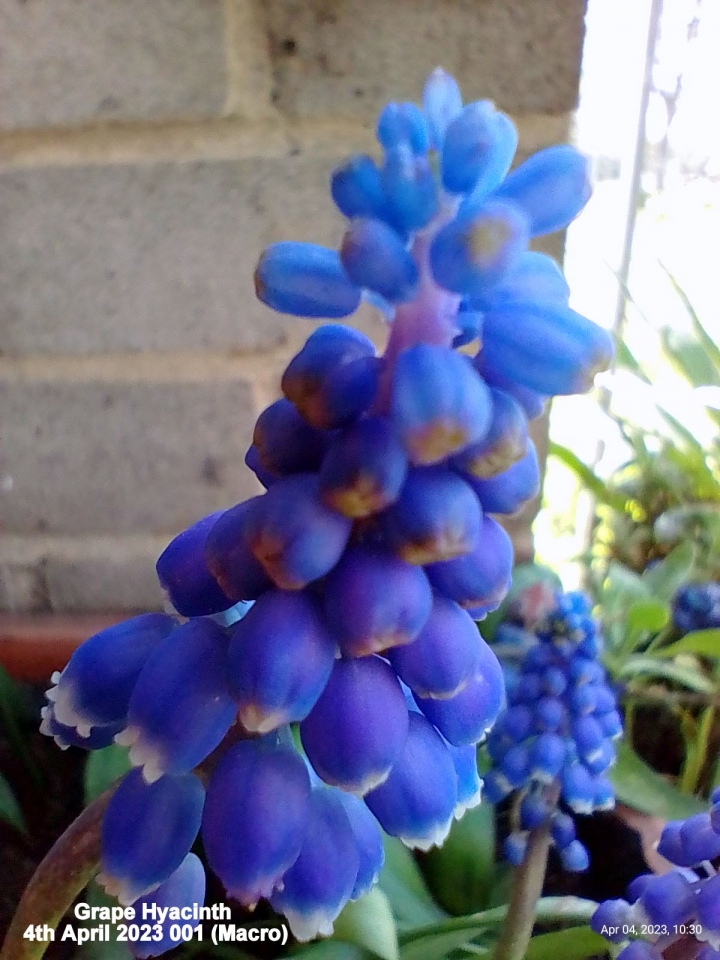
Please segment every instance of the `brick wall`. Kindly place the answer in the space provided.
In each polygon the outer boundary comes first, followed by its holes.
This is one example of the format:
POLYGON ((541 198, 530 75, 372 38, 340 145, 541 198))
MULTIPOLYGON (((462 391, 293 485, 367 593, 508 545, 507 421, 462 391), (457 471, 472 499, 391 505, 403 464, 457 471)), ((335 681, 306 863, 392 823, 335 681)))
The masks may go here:
MULTIPOLYGON (((256 412, 274 395, 278 372, 312 327, 308 323, 276 315, 255 302, 251 274, 260 248, 283 237, 336 243, 342 227, 327 194, 328 175, 336 160, 355 150, 372 149, 374 115, 386 99, 417 99, 425 75, 439 63, 456 75, 467 98, 491 97, 519 124, 521 154, 567 137, 577 92, 585 0, 26 0, 0 0, 0 610, 61 611, 145 608, 159 604, 152 564, 170 535, 198 517, 254 492, 256 488, 242 462, 256 412)), ((358 322, 381 343, 383 326, 368 312, 358 322)), ((528 549, 527 522, 514 525, 522 552, 528 549)), ((558 255, 561 241, 555 236, 545 246, 558 255)))

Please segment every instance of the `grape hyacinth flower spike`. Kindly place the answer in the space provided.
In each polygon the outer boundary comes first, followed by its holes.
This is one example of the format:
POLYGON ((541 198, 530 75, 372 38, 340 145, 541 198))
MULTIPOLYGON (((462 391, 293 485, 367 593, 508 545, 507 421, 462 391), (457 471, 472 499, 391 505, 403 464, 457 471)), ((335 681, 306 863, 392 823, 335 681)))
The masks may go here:
MULTIPOLYGON (((421 104, 389 103, 377 123, 378 156, 355 155, 331 174, 331 198, 347 222, 336 249, 284 239, 262 253, 254 276, 258 298, 273 310, 322 321, 283 371, 279 397, 259 415, 245 461, 265 489, 257 496, 203 518, 175 538, 157 561, 157 575, 173 615, 148 614, 102 632, 79 649, 48 694, 42 729, 63 744, 103 747, 113 738, 129 747, 134 769, 119 786, 103 824, 103 876, 125 901, 201 889, 189 849, 199 828, 209 865, 230 894, 248 907, 267 897, 302 940, 328 931, 345 903, 371 889, 383 864, 379 827, 422 850, 442 842, 452 820, 481 799, 475 751, 503 708, 505 693, 499 662, 472 622, 498 606, 510 585, 512 546, 497 517, 515 512, 538 492, 539 468, 527 426, 551 395, 584 391, 613 358, 611 338, 568 307, 568 287, 555 261, 528 248, 530 238, 565 227, 589 198, 588 160, 569 145, 541 151, 509 173, 518 141, 513 123, 487 100, 464 104, 455 80, 437 69, 426 83, 421 104), (340 323, 365 301, 380 309, 390 325, 383 355, 366 335, 340 323), (161 808, 191 811, 154 829, 161 808)), ((609 760, 606 741, 619 721, 612 708, 569 706, 584 782, 558 745, 565 720, 559 670, 539 714, 533 752, 518 734, 495 783, 521 785, 523 776, 562 777, 566 797, 583 808, 608 798, 600 773, 609 760)), ((600 691, 601 683, 592 673, 581 681, 600 691)))
POLYGON ((514 828, 504 846, 506 858, 517 865, 524 859, 529 832, 548 824, 552 841, 566 870, 573 872, 585 870, 589 863, 586 849, 576 837, 572 816, 558 808, 558 802, 574 814, 588 814, 614 806, 614 793, 606 772, 615 761, 614 739, 623 733, 615 699, 598 658, 602 648, 599 628, 591 616, 589 600, 583 593, 569 593, 557 596, 555 605, 534 629, 538 641, 525 652, 516 681, 509 692, 509 704, 489 736, 487 747, 493 765, 485 779, 485 796, 495 802, 517 793, 513 815, 514 828))
POLYGON ((675 956, 695 957, 699 960, 716 960, 720 953, 720 877, 714 865, 720 855, 720 788, 712 793, 710 810, 689 817, 683 821, 671 821, 666 824, 657 847, 658 852, 673 865, 673 869, 661 875, 640 875, 627 888, 627 899, 608 900, 599 905, 591 921, 591 928, 615 944, 625 944, 616 956, 620 960, 633 960, 637 957, 654 960, 675 956))

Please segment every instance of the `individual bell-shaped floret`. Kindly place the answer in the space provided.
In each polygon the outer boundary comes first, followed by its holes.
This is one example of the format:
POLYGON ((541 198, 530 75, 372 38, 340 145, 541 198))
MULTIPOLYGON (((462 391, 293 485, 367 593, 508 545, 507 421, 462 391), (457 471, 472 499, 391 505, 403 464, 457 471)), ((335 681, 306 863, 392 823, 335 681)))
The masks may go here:
POLYGON ((456 773, 457 799, 453 817, 457 820, 462 818, 467 811, 476 807, 481 803, 483 794, 483 783, 480 779, 478 772, 477 759, 477 749, 475 745, 467 745, 463 747, 455 747, 448 744, 449 749, 456 773))
POLYGON ((252 552, 276 586, 288 590, 298 590, 329 572, 339 560, 344 550, 351 531, 351 521, 323 504, 319 496, 318 476, 314 474, 298 474, 284 479, 275 484, 262 496, 251 501, 243 525, 245 539, 252 552))
POLYGON ((720 628, 720 582, 709 581, 685 584, 673 597, 672 606, 673 610, 672 615, 674 623, 685 632, 720 628))
POLYGON ((252 553, 245 535, 246 525, 253 503, 260 498, 252 498, 224 512, 214 525, 208 534, 205 546, 205 557, 209 569, 227 595, 235 602, 242 600, 254 600, 273 585, 262 566, 252 553))
POLYGON ((325 580, 325 613, 328 625, 345 656, 355 657, 378 653, 413 641, 426 623, 432 604, 432 593, 426 575, 421 568, 408 564, 382 549, 368 546, 355 546, 347 549, 339 563, 325 580))
POLYGON ((500 283, 526 250, 529 240, 528 219, 520 208, 513 204, 495 200, 469 205, 437 232, 432 241, 430 251, 430 264, 436 283, 448 290, 473 297, 500 283))
POLYGON ((505 373, 506 372, 488 361, 482 348, 473 360, 473 364, 488 385, 509 394, 520 404, 529 420, 535 419, 543 413, 547 404, 548 397, 519 383, 505 373))
POLYGON ((561 795, 563 800, 571 810, 576 813, 589 814, 593 812, 595 791, 593 778, 583 763, 570 761, 565 766, 561 775, 561 795))
POLYGON ((452 745, 461 746, 479 742, 493 725, 504 703, 505 693, 502 669, 494 653, 482 638, 478 637, 480 656, 478 672, 455 697, 444 700, 416 698, 419 707, 427 718, 452 745))
POLYGON ((662 925, 672 929, 676 925, 683 924, 692 916, 695 905, 695 894, 691 883, 677 871, 671 871, 660 876, 654 877, 646 885, 638 901, 650 924, 662 925))
POLYGON ((469 300, 471 307, 486 313, 502 304, 543 303, 567 307, 570 293, 568 284, 557 262, 547 254, 529 250, 522 254, 500 284, 469 300))
POLYGON ((328 324, 320 327, 309 337, 302 349, 290 362, 282 376, 281 385, 285 397, 294 403, 300 413, 308 423, 319 429, 330 429, 345 425, 367 410, 375 399, 378 383, 378 365, 373 344, 363 333, 342 325, 328 324))
POLYGON ((348 275, 357 286, 372 290, 392 304, 412 300, 417 290, 419 276, 416 264, 399 235, 392 227, 380 220, 364 218, 354 221, 344 236, 340 251, 340 257, 348 275))
POLYGON ((387 204, 382 184, 380 171, 374 159, 365 154, 357 154, 352 156, 334 171, 331 178, 331 194, 334 202, 342 214, 351 219, 358 217, 384 217, 387 211, 387 204))
POLYGON ((421 714, 410 712, 409 727, 404 747, 386 781, 367 795, 364 800, 385 831, 391 835, 399 837, 406 846, 424 850, 442 844, 450 830, 457 801, 457 781, 454 765, 448 747, 436 730, 421 714))
POLYGON ((576 838, 576 830, 574 821, 571 816, 563 812, 557 810, 553 812, 551 819, 551 838, 556 847, 561 850, 570 845, 576 838))
POLYGON ((319 476, 320 497, 327 506, 352 519, 361 519, 383 510, 398 498, 407 474, 408 464, 407 455, 396 431, 386 418, 371 416, 360 419, 348 427, 332 443, 323 461, 319 476))
POLYGON ((412 643, 387 651, 390 662, 400 678, 416 694, 421 697, 444 699, 457 695, 475 675, 479 665, 481 640, 475 623, 468 613, 451 600, 436 594, 432 602, 432 608, 424 625, 412 643))
POLYGON ((140 898, 134 905, 137 920, 145 920, 146 914, 152 925, 152 937, 148 940, 130 941, 129 946, 134 956, 143 960, 160 955, 174 948, 178 941, 172 937, 170 927, 177 923, 182 911, 190 911, 191 915, 195 905, 204 905, 206 881, 203 865, 195 854, 189 853, 178 868, 152 893, 140 898), (159 914, 150 911, 159 910, 169 910, 165 920, 158 919, 159 914))
POLYGON ((387 200, 388 220, 400 233, 411 233, 426 226, 437 212, 439 204, 437 184, 432 168, 426 155, 417 154, 410 143, 402 142, 385 151, 385 161, 381 173, 383 188, 387 200))
POLYGON ((436 68, 428 77, 423 90, 423 109, 427 122, 431 145, 435 149, 439 151, 442 147, 448 126, 461 111, 463 103, 461 93, 457 83, 452 76, 440 68, 436 68))
POLYGON ((357 879, 360 863, 356 841, 345 806, 337 791, 319 787, 312 791, 309 801, 309 815, 306 822, 299 855, 284 875, 281 883, 270 898, 274 909, 284 914, 295 938, 303 943, 319 935, 332 935, 334 921, 351 896, 357 879))
POLYGON ((453 600, 464 608, 470 610, 501 601, 510 586, 513 558, 513 547, 509 536, 496 520, 483 515, 479 533, 470 551, 464 555, 456 558, 428 565, 426 571, 433 588, 453 600))
POLYGON ((526 454, 528 443, 528 430, 526 414, 518 402, 509 394, 491 387, 492 415, 489 428, 482 440, 469 446, 453 457, 451 463, 453 467, 478 479, 489 479, 508 469, 526 454))
POLYGON ((560 774, 565 761, 567 752, 565 739, 556 733, 542 732, 534 738, 529 750, 530 766, 530 775, 539 782, 546 784, 551 782, 560 774))
POLYGON ((514 866, 519 867, 524 860, 527 852, 528 840, 528 836, 526 832, 514 831, 504 840, 502 847, 504 857, 508 862, 514 866))
POLYGON ((258 451, 252 444, 248 449, 245 456, 244 461, 246 465, 255 475, 259 482, 267 489, 281 477, 277 474, 275 474, 268 470, 262 465, 258 451))
POLYGON ((110 894, 117 897, 121 904, 128 905, 156 888, 170 877, 182 864, 197 836, 202 817, 205 791, 197 777, 192 774, 180 776, 163 776, 152 784, 146 783, 139 770, 133 770, 124 777, 111 798, 103 818, 102 833, 101 872, 98 880, 110 894))
POLYGON ((520 824, 524 830, 532 830, 543 825, 550 816, 551 810, 548 801, 541 791, 531 790, 523 795, 520 802, 519 814, 520 824))
POLYGON ((698 892, 695 906, 699 923, 704 930, 713 931, 716 944, 720 939, 720 875, 716 874, 707 879, 698 892))
POLYGON ((278 745, 275 736, 236 743, 224 754, 211 775, 202 825, 203 844, 210 866, 220 879, 228 894, 245 906, 254 906, 261 897, 268 897, 281 881, 282 876, 297 859, 310 813, 310 778, 304 762, 293 748, 278 745))
POLYGON ((583 872, 589 868, 589 857, 587 849, 577 838, 560 851, 560 856, 563 869, 569 872, 583 872))
POLYGON ((383 782, 403 749, 408 727, 408 713, 403 693, 392 668, 380 658, 374 657, 336 661, 327 685, 314 708, 300 726, 302 743, 312 767, 325 782, 361 796, 383 782))
POLYGON ((321 618, 317 601, 306 593, 270 590, 262 596, 232 630, 228 658, 228 675, 231 692, 236 702, 240 723, 251 733, 267 733, 285 724, 302 720, 317 701, 330 675, 336 651, 335 642, 321 618))
POLYGON ((65 726, 75 728, 81 737, 88 737, 93 727, 125 724, 131 696, 139 676, 149 657, 176 626, 176 621, 163 614, 145 614, 109 627, 91 637, 75 650, 63 672, 53 674, 52 681, 53 685, 47 692, 55 720, 65 726))
POLYGON ((501 184, 511 165, 517 146, 517 132, 510 118, 497 110, 491 101, 483 100, 466 105, 447 127, 442 151, 441 170, 444 188, 451 193, 460 194, 473 193, 474 197, 480 196, 485 197, 501 184))
POLYGON ((394 367, 390 403, 390 417, 401 437, 412 463, 419 465, 438 464, 448 456, 482 439, 490 427, 492 412, 490 392, 467 358, 448 348, 420 343, 401 352, 394 367))
POLYGON ((302 418, 293 403, 284 398, 280 398, 264 410, 257 419, 253 436, 253 446, 257 451, 261 464, 269 471, 279 476, 303 472, 311 472, 318 469, 330 441, 330 435, 311 426, 302 418))
POLYGON ((523 457, 503 472, 488 479, 478 479, 468 474, 462 474, 471 486, 486 513, 509 515, 516 513, 523 505, 538 494, 540 487, 540 473, 536 450, 532 441, 528 440, 527 451, 523 457))
MULTIPOLYGON (((534 716, 535 728, 537 732, 543 732, 552 733, 565 728, 567 720, 567 710, 564 703, 560 698, 551 696, 536 696, 531 699, 536 699, 534 707, 534 716)), ((537 691, 542 692, 542 681, 540 673, 533 676, 537 679, 537 691)), ((532 680, 533 674, 526 674, 531 687, 535 686, 532 680)))
POLYGON ((524 785, 528 778, 530 762, 529 751, 525 744, 514 744, 507 749, 500 759, 498 765, 498 770, 508 787, 513 790, 518 789, 524 785))
POLYGON ((87 736, 81 736, 75 727, 61 724, 56 720, 52 703, 48 702, 40 711, 41 715, 40 733, 53 738, 59 748, 65 750, 72 746, 87 750, 98 750, 108 746, 113 742, 115 737, 124 728, 124 721, 114 724, 93 727, 87 736))
POLYGON ((323 318, 340 318, 353 313, 360 304, 360 289, 354 285, 345 272, 337 252, 316 244, 291 241, 282 241, 266 248, 255 270, 255 291, 259 300, 276 311, 304 317, 323 318))
POLYGON ((476 542, 480 531, 481 512, 478 500, 469 486, 458 475, 443 467, 411 469, 399 498, 382 516, 382 528, 390 546, 398 556, 409 563, 423 565, 450 559, 468 553, 476 542))
POLYGON ((378 141, 387 150, 391 150, 400 145, 407 145, 418 156, 425 154, 429 148, 430 144, 426 119, 419 107, 409 101, 400 103, 390 102, 384 107, 379 116, 376 129, 378 141))
POLYGON ((687 818, 680 827, 680 839, 684 855, 691 864, 696 864, 706 860, 711 860, 720 855, 720 835, 713 829, 711 817, 706 811, 687 818))
POLYGON ((156 571, 160 584, 173 607, 182 617, 190 617, 211 615, 227 609, 233 602, 224 592, 208 567, 204 548, 210 531, 223 512, 218 511, 203 518, 174 538, 160 556, 156 564, 156 571))
POLYGON ((614 355, 613 340, 608 332, 569 308, 551 303, 530 302, 518 304, 498 304, 484 316, 482 351, 486 365, 502 372, 505 376, 530 389, 546 395, 563 395, 583 393, 590 389, 596 374, 608 368, 614 355))
POLYGON ((553 145, 534 154, 508 175, 494 194, 495 198, 512 202, 520 206, 529 219, 531 236, 537 236, 565 228, 581 211, 591 196, 590 159, 570 145, 553 145))
POLYGON ((341 790, 335 790, 343 805, 351 826, 359 859, 359 865, 356 879, 350 896, 350 900, 357 900, 368 893, 377 882, 385 860, 384 846, 378 823, 364 802, 356 796, 341 790))
POLYGON ((181 774, 189 771, 204 759, 219 745, 235 718, 236 709, 228 689, 227 672, 228 639, 225 632, 210 619, 196 619, 179 626, 158 645, 141 672, 130 701, 127 727, 115 740, 129 747, 132 764, 142 767, 145 780, 151 783, 166 773, 181 774))

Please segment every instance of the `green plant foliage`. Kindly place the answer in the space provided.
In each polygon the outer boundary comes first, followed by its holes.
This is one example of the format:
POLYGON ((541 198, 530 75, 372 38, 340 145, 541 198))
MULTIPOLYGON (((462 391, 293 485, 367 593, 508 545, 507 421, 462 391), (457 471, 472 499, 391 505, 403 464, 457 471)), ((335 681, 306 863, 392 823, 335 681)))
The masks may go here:
POLYGON ((531 940, 525 955, 525 960, 578 960, 585 960, 585 958, 603 956, 607 951, 607 941, 598 934, 594 933, 587 925, 534 936, 531 940))
POLYGON ((641 812, 668 820, 685 818, 707 809, 707 804, 681 791, 659 775, 635 753, 627 743, 622 742, 618 745, 616 766, 611 770, 610 774, 618 800, 641 812))
POLYGON ((673 657, 684 654, 690 654, 720 659, 720 629, 708 629, 689 633, 676 642, 654 651, 656 657, 673 657))
POLYGON ((88 755, 84 773, 84 788, 86 805, 90 803, 121 777, 130 770, 131 765, 128 756, 128 749, 113 744, 103 749, 92 752, 88 755))
POLYGON ((26 827, 22 811, 12 788, 10 784, 4 776, 0 772, 0 820, 10 824, 25 833, 26 827))
POLYGON ((397 930, 388 898, 380 888, 376 887, 358 901, 348 903, 335 922, 333 939, 358 946, 374 956, 387 960, 399 960, 399 951, 397 930))
POLYGON ((379 879, 379 886, 388 899, 399 930, 405 930, 426 925, 447 918, 446 914, 433 899, 426 886, 416 862, 409 850, 398 840, 384 835, 385 863, 379 879))
POLYGON ((484 803, 467 812, 462 819, 454 823, 449 835, 442 847, 432 850, 425 858, 423 868, 430 889, 442 906, 455 916, 477 911, 489 906, 491 894, 498 881, 498 865, 495 861, 496 832, 494 806, 484 803))

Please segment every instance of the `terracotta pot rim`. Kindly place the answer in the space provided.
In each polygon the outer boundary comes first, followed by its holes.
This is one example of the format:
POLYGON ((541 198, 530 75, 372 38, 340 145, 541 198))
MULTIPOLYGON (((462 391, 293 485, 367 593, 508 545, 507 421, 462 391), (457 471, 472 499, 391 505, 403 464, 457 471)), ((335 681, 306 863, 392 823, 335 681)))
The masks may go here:
POLYGON ((126 618, 132 614, 117 612, 89 614, 26 614, 0 613, 0 664, 14 679, 36 683, 46 682, 55 670, 62 670, 73 652, 85 639, 102 629, 126 618))

